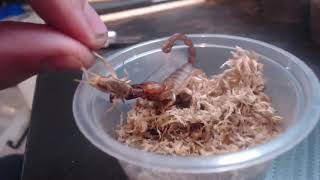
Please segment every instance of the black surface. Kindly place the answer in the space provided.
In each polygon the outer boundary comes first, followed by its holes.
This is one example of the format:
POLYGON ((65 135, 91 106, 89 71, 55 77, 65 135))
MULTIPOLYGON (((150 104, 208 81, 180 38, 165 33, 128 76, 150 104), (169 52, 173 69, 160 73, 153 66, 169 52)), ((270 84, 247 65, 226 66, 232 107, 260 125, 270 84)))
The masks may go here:
POLYGON ((21 176, 21 172, 23 163, 23 155, 22 155, 14 154, 16 155, 11 155, 3 157, 0 158, 0 179, 3 180, 20 180, 21 176))
POLYGON ((97 179, 101 176, 104 179, 126 179, 118 165, 114 159, 109 157, 91 145, 82 135, 78 130, 73 120, 72 107, 72 98, 77 84, 72 80, 81 78, 79 73, 54 73, 52 74, 46 74, 39 76, 34 103, 34 110, 32 116, 32 124, 37 124, 30 127, 30 137, 28 141, 27 155, 25 160, 27 164, 24 167, 24 174, 23 179, 41 180, 84 179, 97 179), (36 158, 32 156, 35 154, 36 158), (43 87, 41 84, 45 84, 43 87))
MULTIPOLYGON (((77 84, 72 80, 80 75, 76 73, 52 73, 40 75, 38 78, 30 128, 24 165, 23 180, 82 180, 97 179, 110 180, 114 179, 119 180, 123 180, 126 178, 115 160, 106 155, 89 143, 79 131, 75 125, 71 109, 73 94, 77 84)), ((319 76, 319 63, 320 59, 319 47, 312 44, 308 38, 308 27, 305 25, 292 25, 268 23, 256 15, 250 15, 251 12, 230 6, 222 5, 216 6, 207 6, 186 8, 145 16, 141 18, 108 24, 109 28, 117 31, 121 34, 130 35, 140 34, 147 40, 170 35, 177 32, 194 33, 217 33, 238 35, 265 41, 280 47, 294 54, 306 62, 319 76)))

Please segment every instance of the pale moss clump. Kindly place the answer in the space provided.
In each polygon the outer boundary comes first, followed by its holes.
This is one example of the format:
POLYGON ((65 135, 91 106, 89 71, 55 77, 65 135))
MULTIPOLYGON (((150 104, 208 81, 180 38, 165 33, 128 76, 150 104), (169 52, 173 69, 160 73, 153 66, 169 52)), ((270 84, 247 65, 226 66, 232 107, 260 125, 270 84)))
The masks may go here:
POLYGON ((185 108, 174 106, 162 114, 158 115, 153 103, 146 100, 139 99, 131 111, 129 111, 127 122, 119 127, 116 132, 118 140, 133 147, 156 153, 183 156, 193 156, 218 154, 237 151, 263 143, 278 135, 282 130, 282 124, 283 118, 277 115, 275 110, 272 106, 270 98, 264 93, 265 83, 263 76, 263 64, 259 63, 254 53, 246 51, 237 46, 236 52, 232 52, 232 57, 223 65, 228 67, 223 73, 209 78, 203 73, 193 78, 187 86, 187 91, 191 93, 189 107, 185 108))

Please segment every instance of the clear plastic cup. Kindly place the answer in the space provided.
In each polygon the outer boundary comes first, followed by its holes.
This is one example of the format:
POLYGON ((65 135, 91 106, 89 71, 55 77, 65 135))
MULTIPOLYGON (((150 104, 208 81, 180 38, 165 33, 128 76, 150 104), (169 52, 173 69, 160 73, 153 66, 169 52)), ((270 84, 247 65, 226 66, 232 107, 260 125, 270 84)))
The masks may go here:
MULTIPOLYGON (((73 106, 74 117, 79 128, 86 138, 98 148, 110 155, 117 158, 131 180, 155 179, 160 180, 194 180, 198 179, 205 180, 227 180, 262 179, 266 172, 272 160, 296 146, 300 142, 310 133, 315 126, 319 118, 320 108, 320 87, 318 79, 311 69, 295 56, 281 49, 259 41, 240 37, 221 35, 199 34, 201 35, 189 35, 194 42, 197 52, 197 59, 196 66, 202 69, 209 75, 221 73, 220 66, 231 56, 230 52, 237 46, 257 53, 260 61, 265 65, 264 73, 267 81, 267 94, 271 96, 275 107, 286 120, 285 125, 285 131, 279 136, 264 144, 238 152, 219 155, 196 157, 181 157, 160 155, 129 147, 116 141, 114 127, 122 121, 134 100, 121 104, 111 112, 107 113, 106 109, 110 106, 108 95, 101 92, 85 84, 80 84, 75 92, 73 106)), ((160 81, 187 60, 187 46, 180 44, 176 45, 170 54, 163 54, 160 48, 166 38, 162 38, 133 46, 117 53, 108 58, 119 74, 123 74, 124 66, 128 71, 131 79, 135 84, 148 80, 160 81)), ((89 70, 102 75, 109 74, 101 63, 98 63, 89 70)))

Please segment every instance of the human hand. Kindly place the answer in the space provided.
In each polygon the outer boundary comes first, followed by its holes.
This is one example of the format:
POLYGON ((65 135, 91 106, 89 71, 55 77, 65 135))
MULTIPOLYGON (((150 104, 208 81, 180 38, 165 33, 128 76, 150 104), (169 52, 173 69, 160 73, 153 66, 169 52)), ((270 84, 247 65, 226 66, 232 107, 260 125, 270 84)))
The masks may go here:
POLYGON ((88 67, 92 65, 95 59, 91 51, 102 47, 107 40, 107 29, 94 10, 90 6, 86 0, 27 0, 31 6, 46 23, 45 25, 15 22, 0 22, 0 89, 12 86, 22 81, 35 74, 47 71, 58 70, 76 70, 83 66, 88 67))

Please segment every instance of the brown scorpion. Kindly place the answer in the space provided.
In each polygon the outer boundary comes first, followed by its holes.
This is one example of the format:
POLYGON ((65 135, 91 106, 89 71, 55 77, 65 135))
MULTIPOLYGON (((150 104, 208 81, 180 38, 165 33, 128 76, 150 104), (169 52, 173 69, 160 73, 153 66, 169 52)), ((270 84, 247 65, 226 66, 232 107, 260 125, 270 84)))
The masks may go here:
POLYGON ((166 107, 169 107, 175 103, 176 99, 176 95, 180 94, 184 90, 191 78, 195 77, 198 74, 203 72, 199 69, 195 68, 194 67, 196 52, 192 40, 185 35, 180 33, 177 33, 172 36, 166 41, 162 47, 162 51, 165 53, 170 53, 174 44, 178 40, 182 40, 188 47, 188 54, 189 52, 188 62, 183 65, 167 77, 162 83, 156 82, 144 82, 140 84, 136 84, 130 85, 130 81, 128 79, 128 74, 125 70, 125 77, 119 79, 116 74, 112 67, 104 58, 99 55, 95 53, 96 56, 104 63, 105 67, 109 70, 111 75, 106 77, 102 76, 83 70, 88 80, 86 81, 81 81, 88 83, 97 89, 103 92, 110 93, 110 101, 112 104, 114 99, 119 99, 123 101, 137 98, 141 98, 149 100, 154 102, 158 102, 162 104, 166 107), (89 79, 88 74, 94 75, 94 78, 89 79))

